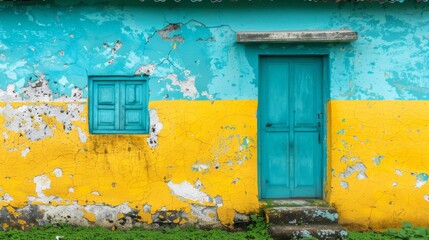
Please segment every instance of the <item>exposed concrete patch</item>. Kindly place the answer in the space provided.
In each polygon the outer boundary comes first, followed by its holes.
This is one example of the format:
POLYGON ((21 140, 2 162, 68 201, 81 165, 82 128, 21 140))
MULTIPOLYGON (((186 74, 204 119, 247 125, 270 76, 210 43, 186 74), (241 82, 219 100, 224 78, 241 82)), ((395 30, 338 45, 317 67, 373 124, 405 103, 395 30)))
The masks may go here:
POLYGON ((168 225, 175 224, 179 224, 189 221, 188 217, 186 213, 182 211, 171 210, 161 209, 161 210, 156 212, 152 215, 152 219, 153 223, 160 224, 164 224, 168 225))
MULTIPOLYGON (((170 74, 160 80, 164 80, 168 79, 171 80, 171 85, 180 87, 180 91, 183 95, 183 97, 193 99, 197 98, 199 95, 198 91, 195 84, 195 76, 188 76, 187 75, 186 80, 179 80, 177 74, 170 74)), ((173 89, 167 85, 167 90, 170 91, 175 91, 175 89, 173 89)))
POLYGON ((9 202, 13 201, 13 197, 10 196, 9 193, 6 193, 2 196, 0 196, 0 202, 5 202, 9 203, 9 202))
POLYGON ((0 101, 5 102, 21 101, 22 99, 18 93, 16 92, 15 85, 13 84, 8 84, 7 87, 6 91, 0 89, 0 101))
POLYGON ((365 172, 366 171, 366 167, 362 162, 358 162, 354 164, 356 165, 351 166, 347 166, 347 168, 345 172, 340 173, 339 177, 342 178, 346 178, 353 174, 353 173, 358 172, 358 173, 356 176, 356 178, 360 180, 368 178, 368 177, 365 172))
POLYGON ((68 224, 83 226, 89 226, 89 222, 84 218, 84 214, 83 207, 74 203, 73 205, 59 206, 54 206, 40 205, 39 207, 43 212, 43 217, 40 222, 42 224, 69 223, 68 224))
POLYGON ((156 68, 156 65, 154 64, 149 64, 147 65, 143 65, 138 68, 134 74, 135 75, 145 75, 149 76, 153 74, 156 68))
MULTIPOLYGON (((129 207, 127 203, 123 203, 123 204, 113 207, 99 204, 95 205, 88 205, 84 207, 85 211, 94 214, 94 215, 96 219, 96 224, 101 226, 108 227, 112 226, 114 222, 118 221, 118 214, 122 214, 126 215, 136 211, 129 207)), ((133 223, 131 219, 126 219, 121 225, 126 228, 131 228, 133 223)))
POLYGON ((24 99, 27 99, 31 101, 52 101, 53 99, 52 91, 49 86, 49 82, 45 79, 45 74, 41 74, 35 82, 28 81, 27 84, 28 86, 22 88, 24 97, 24 99))
POLYGON ((191 214, 197 217, 199 221, 204 222, 206 222, 215 223, 219 221, 217 214, 217 207, 203 206, 195 204, 190 204, 191 208, 191 210, 190 214, 191 214))
POLYGON ((149 131, 150 135, 147 139, 147 141, 148 145, 152 148, 154 148, 158 146, 158 135, 161 130, 162 130, 163 126, 163 125, 160 121, 156 110, 154 109, 149 109, 150 121, 150 127, 149 131))
POLYGON ((43 191, 47 189, 50 189, 51 185, 51 180, 45 175, 40 175, 33 178, 33 181, 36 185, 35 192, 37 193, 37 197, 31 196, 28 197, 29 201, 34 202, 35 202, 39 201, 43 203, 49 203, 49 202, 54 200, 59 202, 63 200, 55 196, 46 196, 43 191))
POLYGON ((56 127, 56 125, 49 126, 43 117, 50 117, 63 124, 63 130, 67 133, 74 129, 73 122, 76 121, 85 121, 80 114, 83 110, 84 106, 82 104, 74 103, 67 104, 67 109, 47 104, 24 105, 14 108, 9 104, 3 107, 0 107, 0 113, 5 117, 5 127, 11 131, 23 133, 26 137, 28 139, 32 141, 38 141, 48 137, 53 137, 53 131, 56 127))
POLYGON ((122 46, 122 42, 119 40, 117 40, 113 48, 112 49, 112 54, 115 54, 122 46))

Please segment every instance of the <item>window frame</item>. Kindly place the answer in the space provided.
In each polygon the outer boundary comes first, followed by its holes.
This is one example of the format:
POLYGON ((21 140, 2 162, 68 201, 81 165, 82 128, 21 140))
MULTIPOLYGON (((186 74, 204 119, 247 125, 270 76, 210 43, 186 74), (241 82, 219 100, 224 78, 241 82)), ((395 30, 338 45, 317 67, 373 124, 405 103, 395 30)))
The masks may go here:
MULTIPOLYGON (((146 76, 137 76, 115 75, 92 75, 88 77, 88 120, 89 130, 90 134, 95 134, 99 135, 106 134, 149 134, 150 118, 149 107, 148 109, 149 101, 149 78, 146 76), (126 81, 135 82, 143 82, 143 91, 142 102, 142 111, 145 116, 143 116, 145 119, 144 125, 142 129, 97 129, 96 124, 94 121, 97 109, 95 105, 96 101, 94 100, 95 96, 95 89, 94 89, 96 81, 107 81, 122 82, 120 81, 128 82, 126 81)), ((125 119, 125 115, 121 116, 124 111, 119 111, 119 118, 125 119)), ((115 112, 115 118, 117 115, 115 112)), ((119 106, 120 108, 124 106, 119 106)))

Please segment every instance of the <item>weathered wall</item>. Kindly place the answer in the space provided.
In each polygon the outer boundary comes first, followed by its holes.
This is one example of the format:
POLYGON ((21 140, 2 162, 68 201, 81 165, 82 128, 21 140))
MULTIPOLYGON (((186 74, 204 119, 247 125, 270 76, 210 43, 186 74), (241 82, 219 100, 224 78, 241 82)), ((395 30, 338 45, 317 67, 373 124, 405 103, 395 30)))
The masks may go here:
POLYGON ((330 191, 329 201, 335 204, 340 213, 341 223, 356 229, 365 229, 369 226, 376 231, 390 227, 400 227, 401 223, 406 221, 421 225, 428 226, 429 196, 428 182, 429 136, 429 102, 425 101, 331 101, 330 106, 330 164, 331 176, 328 186, 330 191))
MULTIPOLYGON (((95 222, 103 225, 160 222, 232 223, 243 220, 243 213, 257 212, 259 205, 257 191, 257 65, 249 62, 246 47, 235 43, 235 31, 256 30, 351 29, 359 32, 360 40, 350 44, 326 44, 318 46, 330 53, 330 98, 336 100, 369 99, 428 100, 429 96, 427 60, 429 19, 426 5, 410 3, 386 5, 360 3, 264 2, 251 2, 212 4, 197 3, 177 4, 153 4, 136 2, 125 5, 115 2, 59 3, 49 2, 40 4, 0 3, 0 107, 3 145, 0 149, 0 196, 2 227, 23 227, 48 221, 65 221, 86 225, 95 222), (88 75, 143 74, 149 75, 152 134, 140 136, 90 135, 87 126, 88 75)), ((388 178, 398 179, 398 172, 389 170, 395 163, 406 179, 415 178, 427 168, 425 152, 402 147, 401 142, 392 145, 388 133, 384 131, 359 131, 361 124, 352 109, 361 109, 367 121, 384 122, 383 116, 389 117, 390 107, 375 113, 373 108, 366 109, 368 102, 333 101, 328 132, 332 133, 330 152, 327 192, 328 200, 339 208, 341 223, 356 223, 363 227, 380 228, 407 220, 429 226, 429 220, 416 216, 425 209, 424 192, 427 186, 398 180, 398 186, 376 185, 388 178), (373 139, 376 132, 379 140, 371 155, 363 146, 341 149, 343 137, 356 135, 360 139, 373 139), (365 178, 347 174, 339 174, 359 163, 350 156, 358 157, 366 168, 365 178), (419 192, 408 207, 400 189, 419 192), (395 211, 388 211, 392 204, 407 214, 401 219, 395 211), (391 204, 362 195, 379 196, 381 191, 391 204), (396 163, 387 161, 396 152, 404 157, 396 163), (379 165, 371 166, 373 157, 381 159, 379 165), (366 188, 370 182, 377 186, 372 189, 366 188), (344 129, 346 134, 336 134, 344 129)), ((420 122, 412 120, 391 125, 402 130, 417 129, 420 122)), ((298 52, 315 46, 299 45, 280 46, 298 52)), ((409 110, 400 116, 414 120, 419 113, 409 110)), ((261 44, 260 49, 270 49, 273 45, 261 44)))

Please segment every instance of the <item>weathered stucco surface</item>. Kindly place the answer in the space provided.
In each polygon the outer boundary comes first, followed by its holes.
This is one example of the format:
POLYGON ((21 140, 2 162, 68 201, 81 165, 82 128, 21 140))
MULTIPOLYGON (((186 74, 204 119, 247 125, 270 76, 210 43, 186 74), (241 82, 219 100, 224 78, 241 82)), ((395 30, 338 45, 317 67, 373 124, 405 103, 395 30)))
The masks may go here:
POLYGON ((340 214, 340 223, 355 229, 367 229, 380 230, 391 227, 400 227, 402 222, 413 222, 418 225, 428 226, 427 213, 429 209, 428 161, 429 153, 429 103, 425 101, 333 101, 329 103, 330 123, 330 142, 328 150, 330 161, 327 188, 329 202, 335 205, 340 214))
MULTIPOLYGON (((124 5, 118 1, 94 1, 48 1, 40 3, 0 2, 0 9, 0 128, 3 144, 0 148, 0 197, 2 228, 23 227, 50 222, 67 222, 84 225, 127 226, 149 223, 167 223, 232 224, 245 218, 243 214, 257 212, 259 207, 257 178, 257 133, 258 65, 250 61, 248 47, 235 43, 237 31, 304 30, 348 29, 359 32, 359 40, 352 43, 328 43, 315 46, 303 44, 259 44, 255 47, 265 51, 281 49, 299 54, 316 47, 329 54, 330 99, 336 100, 429 100, 428 70, 429 26, 428 5, 410 2, 388 5, 365 3, 322 3, 291 1, 240 2, 217 5, 202 3, 151 3, 136 1, 124 5), (88 131, 87 88, 89 75, 134 75, 149 75, 151 132, 146 135, 91 135, 88 131)), ((405 220, 429 227, 429 220, 422 215, 429 205, 427 152, 424 147, 426 135, 425 101, 415 102, 394 101, 378 102, 332 101, 327 131, 330 135, 326 197, 338 208, 340 222, 378 229, 394 226, 405 220)))
POLYGON ((212 103, 208 101, 183 101, 152 101, 149 107, 158 114, 158 120, 163 123, 162 129, 157 133, 158 145, 154 146, 148 142, 147 135, 134 136, 130 135, 88 135, 86 104, 68 103, 33 104, 27 103, 5 103, 1 107, 13 113, 18 112, 23 108, 41 118, 40 122, 26 118, 4 115, 1 121, 4 136, 0 162, 3 167, 0 170, 0 203, 3 208, 0 217, 4 223, 2 228, 21 226, 26 227, 38 223, 66 221, 70 223, 88 225, 95 223, 106 226, 116 225, 128 227, 139 222, 150 223, 164 223, 233 224, 238 213, 242 214, 256 211, 259 207, 256 182, 256 101, 252 100, 232 101, 222 100, 212 103), (45 112, 37 113, 41 106, 49 106, 45 111, 64 111, 64 114, 75 114, 68 111, 74 104, 82 107, 68 132, 63 129, 65 125, 58 116, 51 116, 45 112), (50 136, 34 139, 26 131, 25 125, 30 129, 49 129, 50 136), (24 125, 23 129, 8 127, 17 121, 24 125))

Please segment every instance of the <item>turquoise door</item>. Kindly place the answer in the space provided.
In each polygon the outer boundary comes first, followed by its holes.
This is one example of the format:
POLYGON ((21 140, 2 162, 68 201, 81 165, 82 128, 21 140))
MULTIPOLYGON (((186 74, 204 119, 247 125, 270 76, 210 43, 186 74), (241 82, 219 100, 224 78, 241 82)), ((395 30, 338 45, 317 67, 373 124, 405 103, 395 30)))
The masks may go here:
POLYGON ((260 66, 259 125, 260 159, 260 190, 261 198, 322 198, 322 192, 322 121, 322 102, 323 58, 316 56, 260 56, 260 66))

